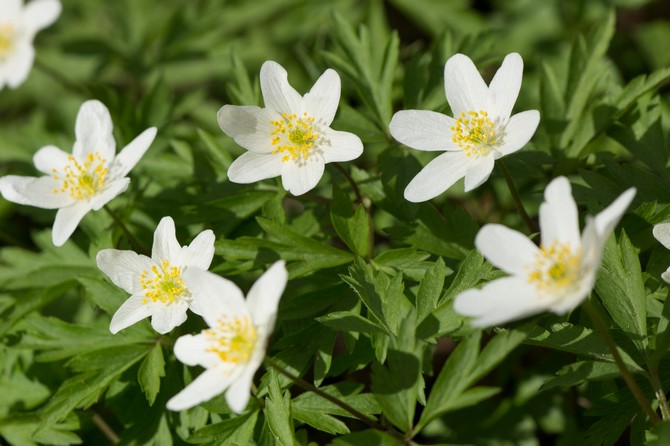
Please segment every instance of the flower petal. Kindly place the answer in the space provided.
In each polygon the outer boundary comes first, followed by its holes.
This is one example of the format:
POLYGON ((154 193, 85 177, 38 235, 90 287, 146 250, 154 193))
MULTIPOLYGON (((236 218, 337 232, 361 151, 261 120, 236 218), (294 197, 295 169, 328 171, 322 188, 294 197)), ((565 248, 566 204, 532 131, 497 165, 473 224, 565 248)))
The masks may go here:
POLYGON ((124 177, 110 183, 105 186, 105 188, 91 199, 91 208, 94 210, 99 210, 106 204, 114 198, 122 193, 128 188, 130 181, 129 177, 124 177))
POLYGON ((156 135, 157 131, 156 127, 150 127, 135 138, 126 146, 121 150, 114 160, 113 167, 113 174, 117 177, 125 177, 143 156, 150 146, 156 135))
POLYGON ((74 231, 83 217, 91 210, 90 203, 83 201, 81 201, 66 207, 60 208, 57 213, 55 219, 52 234, 52 240, 55 246, 62 246, 67 241, 74 231))
POLYGON ((3 21, 5 20, 9 23, 15 23, 21 20, 21 16, 23 8, 23 0, 2 0, 2 9, 3 21))
POLYGON ((33 65, 35 54, 35 50, 31 43, 27 42, 17 43, 17 48, 15 48, 9 58, 5 61, 6 69, 6 83, 11 88, 15 88, 22 84, 27 78, 33 65))
POLYGON ((211 342, 206 335, 202 333, 195 335, 185 335, 178 338, 174 346, 174 355, 183 363, 190 366, 194 366, 198 365, 206 368, 210 368, 221 363, 219 356, 211 350, 211 342))
POLYGON ((247 405, 250 397, 250 390, 255 372, 260 364, 256 364, 256 367, 247 366, 241 374, 230 385, 225 395, 226 402, 231 410, 238 415, 243 412, 247 405))
POLYGON ((115 334, 124 329, 150 316, 153 312, 152 305, 142 302, 146 299, 144 296, 132 295, 122 304, 113 316, 109 328, 111 333, 115 334))
POLYGON ((325 163, 334 162, 340 162, 349 161, 358 158, 363 152, 363 145, 359 137, 352 133, 329 129, 324 133, 323 137, 327 142, 327 144, 320 143, 319 147, 322 151, 325 163))
POLYGON ((198 234, 189 246, 182 247, 181 258, 181 265, 185 267, 194 267, 206 270, 210 267, 214 254, 214 248, 215 236, 212 230, 205 230, 198 234))
POLYGON ((251 183, 265 179, 278 176, 282 173, 283 164, 279 155, 267 154, 263 154, 252 152, 246 152, 236 159, 229 168, 227 174, 230 181, 240 184, 246 184, 251 183))
POLYGON ((217 368, 211 368, 206 370, 201 374, 184 389, 168 401, 166 406, 169 410, 176 411, 188 409, 208 400, 221 393, 233 382, 237 379, 238 373, 224 373, 217 368))
POLYGON ((90 153, 98 153, 108 164, 114 159, 115 153, 115 141, 112 134, 113 126, 109 112, 106 106, 99 101, 95 100, 88 100, 82 104, 77 116, 75 126, 75 131, 76 139, 73 150, 73 156, 79 160, 83 159, 90 153))
POLYGON ((611 204, 605 209, 599 213, 594 218, 595 228, 597 233, 603 244, 605 243, 618 223, 635 196, 636 192, 636 188, 630 188, 624 192, 611 204))
POLYGON ((154 233, 151 258, 159 264, 165 259, 171 263, 179 263, 181 251, 181 247, 176 238, 176 233, 174 221, 171 217, 167 216, 161 219, 154 233))
POLYGON ((153 312, 151 320, 152 327, 160 334, 166 334, 176 327, 184 323, 187 319, 187 311, 189 307, 185 301, 181 300, 177 300, 177 301, 167 304, 157 302, 152 307, 153 312))
POLYGON ((68 160, 69 154, 54 146, 49 145, 39 149, 33 157, 33 161, 36 167, 39 171, 51 176, 55 173, 54 169, 58 172, 62 172, 68 164, 68 160))
POLYGON ((454 142, 451 128, 455 123, 454 118, 433 111, 417 110, 403 110, 395 113, 389 125, 389 129, 392 136, 398 141, 407 146, 418 150, 433 151, 453 151, 460 150, 459 146, 454 142))
POLYGON ((295 196, 301 195, 311 190, 316 186, 323 175, 325 166, 323 157, 317 154, 312 154, 307 160, 303 161, 299 164, 294 161, 287 161, 282 172, 282 183, 284 188, 295 196))
POLYGON ((562 244, 568 243, 574 249, 578 248, 581 244, 580 237, 577 206, 572 196, 570 183, 566 177, 556 177, 546 188, 544 194, 545 201, 541 204, 539 212, 539 222, 541 230, 542 242, 542 246, 549 246, 556 241, 562 244))
POLYGON ((335 116, 339 104, 341 89, 341 83, 339 75, 333 69, 327 69, 319 78, 308 93, 304 96, 303 101, 304 110, 309 116, 314 118, 320 124, 326 126, 330 126, 335 116))
POLYGON ((425 166, 414 178, 405 189, 404 194, 405 198, 412 202, 420 202, 429 200, 439 195, 445 191, 457 181, 464 176, 472 164, 472 159, 466 156, 465 152, 447 152, 440 155, 425 166))
POLYGON ((526 145, 530 141, 536 130, 541 116, 537 110, 528 110, 512 116, 505 127, 503 140, 501 144, 495 149, 504 156, 517 151, 526 145))
POLYGON ((182 279, 194 298, 189 307, 193 312, 202 316, 210 327, 215 325, 220 317, 225 314, 232 316, 238 316, 243 317, 249 314, 242 292, 234 283, 215 274, 193 267, 185 270, 182 274, 182 279))
POLYGON ((490 153, 489 155, 477 156, 472 162, 465 174, 464 192, 468 192, 479 186, 488 179, 494 167, 495 159, 490 153))
POLYGON ((52 209, 61 208, 73 205, 77 201, 68 192, 61 192, 62 184, 51 177, 47 176, 37 177, 29 177, 10 175, 0 178, 0 192, 6 200, 19 204, 33 206, 48 209, 52 209), (54 194, 55 189, 60 192, 54 194))
POLYGON ((662 278, 665 282, 670 284, 670 268, 668 268, 661 276, 662 278))
POLYGON ((454 309, 460 314, 474 318, 471 324, 475 327, 485 327, 497 325, 529 316, 546 310, 550 301, 539 299, 535 288, 522 279, 515 277, 506 277, 487 283, 482 289, 469 289, 456 296, 454 303, 454 309))
POLYGON ((262 66, 260 72, 260 84, 265 106, 279 113, 287 113, 291 112, 296 113, 301 112, 303 98, 289 85, 287 72, 282 66, 273 61, 266 61, 262 66))
POLYGON ((272 139, 271 132, 275 131, 275 126, 270 123, 274 121, 281 119, 282 116, 271 110, 264 109, 254 106, 244 106, 224 105, 219 111, 217 115, 218 123, 223 132, 234 139, 237 144, 252 152, 270 154, 275 149, 271 143, 272 139))
POLYGON ((487 111, 491 110, 491 105, 488 88, 474 64, 470 58, 462 54, 456 54, 448 59, 445 65, 444 77, 446 97, 455 118, 462 112, 475 111, 483 110, 487 111))
POLYGON ((248 293, 246 302, 252 321, 256 327, 262 326, 266 335, 270 335, 274 327, 279 301, 286 286, 288 275, 284 261, 277 261, 255 282, 248 293))
POLYGON ((107 275, 114 284, 131 294, 137 291, 135 283, 142 272, 150 268, 149 263, 151 260, 134 252, 129 250, 103 249, 97 253, 96 258, 97 265, 100 270, 107 275))
POLYGON ((490 96, 495 108, 495 117, 506 120, 510 117, 513 107, 517 99, 521 85, 523 69, 523 61, 521 57, 518 53, 511 53, 506 56, 501 66, 497 71, 492 80, 489 86, 489 90, 490 96))
POLYGON ((476 247, 486 258, 490 262, 498 268, 512 275, 525 276, 527 272, 525 266, 534 261, 534 257, 538 250, 537 246, 527 237, 521 233, 499 224, 488 224, 481 228, 476 237, 475 242, 476 247))
POLYGON ((670 249, 670 223, 662 223, 654 226, 653 229, 653 235, 662 245, 668 249, 670 249))
POLYGON ((33 36, 40 30, 49 26, 54 23, 61 13, 61 3, 57 0, 31 0, 25 7, 23 13, 23 26, 29 40, 32 40, 33 36))

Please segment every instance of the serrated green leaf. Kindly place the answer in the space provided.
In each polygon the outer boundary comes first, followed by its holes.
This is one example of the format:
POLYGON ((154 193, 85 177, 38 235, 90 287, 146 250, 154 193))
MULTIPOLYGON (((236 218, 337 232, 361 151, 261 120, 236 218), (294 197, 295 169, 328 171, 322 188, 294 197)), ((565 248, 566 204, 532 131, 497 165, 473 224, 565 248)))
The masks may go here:
POLYGON ((384 334, 389 332, 384 327, 363 317, 359 314, 346 311, 337 311, 321 317, 315 318, 319 322, 329 327, 339 331, 349 331, 369 333, 380 333, 384 334))
POLYGON ((251 438, 259 413, 258 411, 253 411, 248 413, 242 414, 220 422, 203 427, 195 432, 187 438, 187 442, 193 444, 201 444, 219 442, 225 439, 225 444, 232 445, 247 445, 251 438))
POLYGON ((578 361, 578 362, 564 366, 556 372, 556 376, 550 378, 542 384, 541 390, 546 390, 557 387, 571 387, 582 383, 586 381, 613 378, 620 376, 620 372, 616 364, 596 361, 578 361))
POLYGON ((277 376, 277 372, 272 368, 269 369, 269 395, 265 400, 265 413, 267 425, 278 443, 283 446, 293 446, 297 444, 294 435, 294 430, 291 415, 291 399, 288 392, 283 393, 277 376))
POLYGON ((90 299, 107 314, 112 315, 116 312, 121 305, 129 296, 125 291, 97 277, 78 276, 77 280, 83 287, 90 299))
POLYGON ((416 297, 417 319, 419 325, 430 313, 434 311, 444 288, 444 283, 447 272, 446 265, 441 257, 427 270, 420 284, 416 297))
POLYGON ((158 342, 150 351, 141 363, 138 373, 138 381, 150 405, 152 406, 160 389, 160 378, 165 376, 165 362, 161 346, 158 342))
POLYGON ((354 211, 353 204, 348 195, 341 191, 337 185, 333 184, 332 192, 333 196, 330 208, 330 215, 333 226, 339 236, 354 254, 364 257, 368 256, 370 240, 370 226, 368 216, 362 204, 359 204, 354 211))

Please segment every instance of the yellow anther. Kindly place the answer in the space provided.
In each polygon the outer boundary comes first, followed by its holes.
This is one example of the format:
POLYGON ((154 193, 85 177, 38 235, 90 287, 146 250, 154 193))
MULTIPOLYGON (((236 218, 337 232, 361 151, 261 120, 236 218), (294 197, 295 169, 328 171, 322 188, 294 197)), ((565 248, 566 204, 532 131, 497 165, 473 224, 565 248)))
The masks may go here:
POLYGON ((56 189, 53 193, 63 193, 68 192, 74 198, 78 200, 83 200, 88 199, 98 193, 104 186, 108 170, 106 166, 106 161, 96 152, 87 155, 83 164, 73 157, 72 155, 68 156, 68 162, 62 172, 65 178, 61 179, 56 169, 52 169, 54 179, 58 181, 62 181, 60 190, 56 189))
POLYGON ((208 351, 216 353, 223 362, 237 364, 248 362, 252 354, 256 343, 257 333, 248 316, 241 317, 224 315, 218 320, 216 325, 204 332, 210 343, 210 347, 208 351))
POLYGON ((476 155, 486 155, 496 143, 495 136, 495 124, 489 119, 487 111, 475 111, 461 112, 454 125, 450 127, 452 134, 452 141, 456 143, 465 152, 467 156, 476 155))
POLYGON ((581 250, 573 251, 570 246, 556 241, 548 246, 542 245, 535 258, 535 262, 529 267, 528 282, 535 285, 538 291, 554 294, 559 293, 563 290, 571 287, 579 281, 580 276, 581 254, 581 250))
POLYGON ((147 303, 150 299, 153 303, 158 301, 164 304, 169 304, 174 302, 181 298, 186 290, 183 280, 181 278, 181 268, 170 265, 169 261, 162 260, 160 270, 154 265, 150 268, 153 275, 146 270, 140 274, 140 283, 146 297, 142 303, 147 303))
POLYGON ((0 61, 4 60, 8 56, 12 49, 14 45, 15 35, 15 31, 13 26, 9 24, 0 24, 0 61))
POLYGON ((319 137, 314 124, 315 120, 304 112, 300 118, 295 114, 282 113, 282 119, 277 121, 269 121, 275 128, 269 133, 272 136, 271 143, 274 147, 272 154, 282 154, 281 162, 286 162, 290 160, 304 160, 308 158, 312 151, 314 144, 318 141, 319 137))

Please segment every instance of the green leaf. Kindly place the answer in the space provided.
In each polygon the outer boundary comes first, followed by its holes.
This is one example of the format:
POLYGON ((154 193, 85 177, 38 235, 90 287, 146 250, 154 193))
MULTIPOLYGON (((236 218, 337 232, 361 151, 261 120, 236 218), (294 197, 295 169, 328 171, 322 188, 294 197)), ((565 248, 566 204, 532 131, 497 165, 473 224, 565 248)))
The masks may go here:
POLYGON ((358 314, 347 311, 332 312, 325 316, 314 318, 319 322, 329 327, 339 331, 349 331, 369 333, 389 333, 383 326, 380 326, 376 323, 365 318, 358 314))
POLYGON ((614 237, 610 237, 605 247, 601 267, 598 274, 595 288, 605 307, 614 320, 627 336, 631 338, 640 351, 644 351, 647 345, 646 304, 646 295, 637 252, 624 231, 622 233, 618 245, 614 237))
POLYGON ((297 444, 294 435, 294 430, 291 415, 290 403, 291 398, 288 392, 283 393, 278 380, 276 371, 272 368, 269 369, 269 395, 265 400, 265 409, 266 421, 269 428, 278 443, 283 446, 293 446, 297 444))
POLYGON ((647 446, 661 446, 665 445, 670 444, 670 421, 666 420, 651 428, 651 432, 652 438, 647 442, 647 446))
POLYGON ((378 446, 397 446, 402 444, 399 440, 392 437, 385 433, 378 430, 368 430, 357 432, 335 438, 330 444, 330 446, 369 446, 373 445, 378 446))
POLYGON ((148 355, 144 359, 141 364, 138 373, 138 381, 142 389, 146 396, 149 405, 154 405, 153 404, 160 389, 160 378, 165 376, 165 363, 161 346, 158 342, 150 351, 148 355))
POLYGON ((578 362, 564 366, 556 372, 556 376, 549 379, 543 383, 541 390, 546 390, 557 387, 569 387, 578 385, 586 381, 615 378, 619 376, 620 372, 616 364, 597 361, 578 361, 578 362))
POLYGON ((431 313, 435 310, 440 297, 443 291, 444 283, 447 273, 447 268, 441 256, 428 271, 427 269, 420 285, 416 297, 417 319, 419 324, 431 313))
POLYGON ((370 225, 368 216, 363 205, 359 204, 354 211, 353 204, 348 195, 342 192, 336 184, 333 184, 332 192, 333 197, 330 209, 330 215, 333 226, 339 236, 345 243, 353 253, 363 257, 367 257, 370 247, 370 225))
POLYGON ((218 443, 223 439, 227 440, 227 444, 235 444, 244 445, 249 444, 254 431, 254 427, 258 418, 259 411, 254 411, 245 413, 217 423, 209 425, 199 429, 187 438, 187 442, 193 444, 218 443))
POLYGON ((83 286, 88 298, 109 315, 113 315, 118 310, 121 305, 129 296, 125 291, 97 277, 78 276, 77 281, 83 286))

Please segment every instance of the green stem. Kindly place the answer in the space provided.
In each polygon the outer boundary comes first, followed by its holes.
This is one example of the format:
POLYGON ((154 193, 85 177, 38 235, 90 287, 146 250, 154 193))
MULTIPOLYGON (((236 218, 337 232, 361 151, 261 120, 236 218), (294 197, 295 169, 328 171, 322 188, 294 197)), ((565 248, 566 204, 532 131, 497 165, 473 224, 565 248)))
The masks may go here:
POLYGON ((582 306, 593 322, 597 330, 603 337, 625 382, 639 405, 649 418, 654 425, 660 422, 658 415, 652 408, 649 402, 623 361, 618 351, 618 348, 610 334, 609 330, 605 322, 588 300, 585 300, 582 306))
POLYGON ((347 180, 351 186, 357 198, 357 203, 364 204, 363 198, 361 193, 356 182, 355 181, 344 167, 338 163, 333 163, 333 164, 347 180))
POLYGON ((110 443, 115 445, 119 443, 120 440, 118 435, 116 433, 98 413, 93 412, 92 419, 93 423, 96 425, 109 441, 110 443))
POLYGON ((406 444, 407 440, 401 433, 386 427, 335 397, 325 392, 299 377, 286 370, 270 357, 266 356, 263 362, 268 366, 272 367, 280 373, 292 380, 296 384, 305 390, 310 391, 329 401, 334 404, 353 415, 353 416, 373 429, 379 430, 389 434, 401 440, 406 444))
POLYGON ((114 221, 123 231, 134 250, 139 253, 144 253, 148 252, 146 249, 129 230, 123 221, 106 205, 102 207, 105 209, 105 210, 111 217, 114 221))
POLYGON ((650 368, 649 373, 650 380, 653 387, 660 406, 662 418, 664 420, 670 420, 670 407, 667 400, 665 393, 663 389, 657 372, 655 368, 650 368))
POLYGON ((34 62, 34 67, 42 72, 51 78, 62 86, 66 89, 72 92, 86 97, 89 96, 89 92, 78 84, 71 81, 65 76, 59 72, 43 62, 37 57, 34 62))
POLYGON ((496 164, 503 175, 509 189, 518 211, 522 219, 532 234, 533 233, 537 233, 539 231, 534 222, 530 218, 526 212, 524 208, 517 189, 512 178, 510 173, 502 159, 497 159, 496 164))

